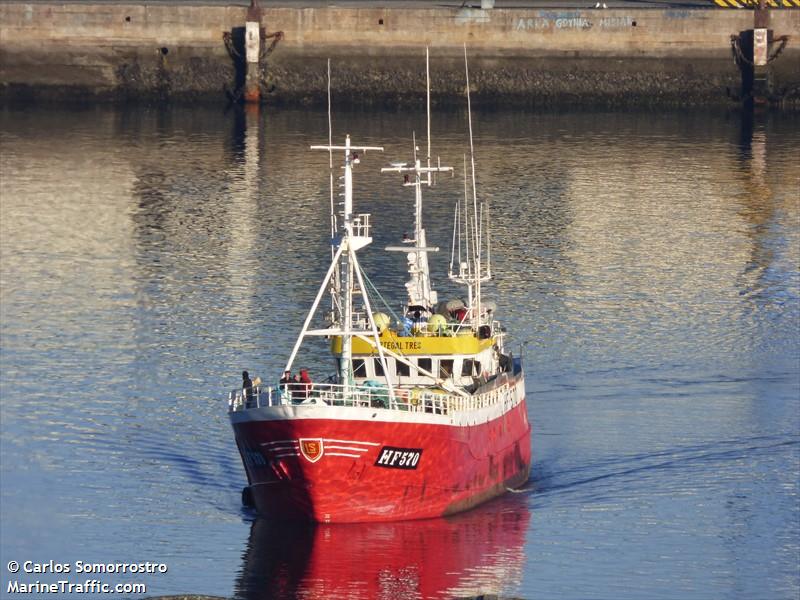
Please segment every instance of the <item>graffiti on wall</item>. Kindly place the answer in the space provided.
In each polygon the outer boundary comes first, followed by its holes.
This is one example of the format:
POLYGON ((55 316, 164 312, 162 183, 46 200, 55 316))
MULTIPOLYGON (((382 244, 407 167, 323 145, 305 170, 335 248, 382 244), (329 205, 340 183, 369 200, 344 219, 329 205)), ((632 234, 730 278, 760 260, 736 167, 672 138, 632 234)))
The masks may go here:
POLYGON ((623 29, 635 26, 634 18, 627 16, 614 16, 591 20, 579 11, 539 11, 539 16, 534 18, 517 18, 514 24, 514 30, 519 31, 566 30, 585 30, 597 27, 604 29, 623 29))

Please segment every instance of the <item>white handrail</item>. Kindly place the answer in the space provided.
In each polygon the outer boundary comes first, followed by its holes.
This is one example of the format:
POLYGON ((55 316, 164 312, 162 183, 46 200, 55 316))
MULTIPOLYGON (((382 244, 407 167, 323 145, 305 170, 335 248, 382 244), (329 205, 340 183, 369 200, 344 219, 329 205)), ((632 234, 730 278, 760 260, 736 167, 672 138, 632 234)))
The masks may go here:
POLYGON ((390 390, 384 386, 348 385, 325 383, 312 383, 306 393, 299 386, 292 390, 291 383, 288 390, 276 390, 270 387, 263 389, 257 386, 253 387, 253 400, 248 407, 241 389, 231 390, 228 400, 230 413, 255 408, 295 404, 307 405, 322 404, 331 406, 373 408, 411 412, 423 412, 444 415, 473 412, 499 404, 514 403, 514 387, 509 381, 503 384, 484 393, 471 396, 465 396, 412 389, 394 389, 394 402, 390 402, 390 390))

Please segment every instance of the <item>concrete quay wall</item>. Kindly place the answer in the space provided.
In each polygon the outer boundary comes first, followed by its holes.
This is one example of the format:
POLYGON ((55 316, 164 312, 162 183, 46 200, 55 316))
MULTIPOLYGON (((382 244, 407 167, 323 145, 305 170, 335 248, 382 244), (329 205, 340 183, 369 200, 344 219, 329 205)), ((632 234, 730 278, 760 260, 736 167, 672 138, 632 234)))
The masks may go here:
MULTIPOLYGON (((730 103, 726 91, 739 89, 740 77, 731 52, 730 36, 753 26, 753 12, 745 10, 584 9, 580 10, 416 8, 276 8, 263 8, 262 24, 267 33, 283 31, 284 37, 264 61, 262 95, 270 102, 324 102, 326 91, 326 59, 331 58, 333 98, 341 102, 401 101, 419 98, 425 92, 424 47, 430 45, 432 93, 436 101, 463 100, 463 45, 467 44, 474 101, 510 104, 663 104, 680 105, 730 103)), ((0 92, 7 97, 130 99, 225 100, 225 91, 236 88, 237 69, 222 36, 245 25, 246 7, 216 6, 7 2, 0 4, 0 92)), ((790 35, 789 43, 772 65, 776 85, 800 103, 800 10, 772 10, 771 23, 775 36, 790 35)))

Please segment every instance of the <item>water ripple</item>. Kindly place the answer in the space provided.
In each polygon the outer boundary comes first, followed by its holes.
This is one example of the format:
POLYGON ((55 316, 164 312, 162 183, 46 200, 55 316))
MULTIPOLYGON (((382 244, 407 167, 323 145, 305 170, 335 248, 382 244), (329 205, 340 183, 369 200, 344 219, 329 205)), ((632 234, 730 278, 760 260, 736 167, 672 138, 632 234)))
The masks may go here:
MULTIPOLYGON (((534 457, 531 480, 517 492, 453 521, 297 532, 262 524, 241 508, 239 490, 246 480, 225 413, 225 391, 238 385, 243 367, 269 381, 278 374, 327 265, 327 156, 307 149, 327 139, 326 113, 272 108, 259 116, 234 110, 96 107, 84 110, 0 108, 0 465, 3 556, 41 559, 164 560, 170 573, 145 581, 153 594, 200 592, 229 597, 323 597, 332 589, 356 597, 456 597, 491 594, 525 598, 794 599, 799 593, 800 485, 800 173, 788 148, 800 147, 800 122, 795 115, 772 113, 752 121, 731 113, 476 113, 476 179, 480 196, 492 200, 494 280, 486 285, 516 355, 524 352, 534 457)), ((367 154, 355 174, 356 210, 373 213, 374 243, 360 254, 370 278, 393 303, 404 295, 403 257, 381 251, 411 229, 412 195, 378 168, 411 154, 410 130, 424 130, 424 114, 349 111, 334 115, 335 135, 348 131, 358 143, 383 145, 387 152, 367 154)), ((467 147, 464 112, 436 111, 433 150, 458 173, 425 190, 427 239, 444 250, 429 257, 441 298, 464 295, 446 278, 452 207, 462 193, 461 166, 467 147)), ((317 377, 333 368, 323 341, 302 360, 317 377)))

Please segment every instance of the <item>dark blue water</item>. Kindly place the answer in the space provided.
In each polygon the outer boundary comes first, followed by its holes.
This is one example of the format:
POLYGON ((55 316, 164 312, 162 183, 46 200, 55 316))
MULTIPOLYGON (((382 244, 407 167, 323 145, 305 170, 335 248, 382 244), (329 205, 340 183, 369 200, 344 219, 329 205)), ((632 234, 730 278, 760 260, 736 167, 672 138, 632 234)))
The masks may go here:
MULTIPOLYGON (((257 520, 239 504, 245 479, 227 420, 224 394, 239 383, 241 370, 273 378, 282 367, 327 265, 328 156, 307 146, 328 141, 325 113, 271 109, 258 116, 204 109, 98 109, 79 111, 44 108, 0 111, 0 554, 0 596, 10 598, 9 581, 145 582, 148 595, 199 593, 241 598, 446 598, 496 594, 502 597, 581 599, 796 599, 800 593, 800 215, 800 117, 775 114, 748 121, 733 113, 476 113, 478 191, 492 202, 494 280, 488 287, 515 348, 524 344, 535 462, 526 488, 452 520, 308 529, 257 520), (77 561, 165 563, 167 574, 89 576, 73 572, 77 561), (70 575, 8 573, 9 560, 68 563, 70 575)), ((373 213, 375 244, 361 253, 364 266, 384 295, 399 302, 403 292, 403 259, 380 250, 410 229, 412 199, 395 177, 377 172, 391 160, 410 158, 412 130, 425 131, 422 113, 344 112, 334 115, 335 138, 351 132, 355 143, 386 146, 385 154, 368 153, 356 173, 356 210, 373 213)), ((435 149, 458 173, 426 194, 429 243, 449 248, 452 202, 462 194, 462 164, 467 145, 464 114, 434 114, 435 149)), ((441 296, 455 291, 445 280, 447 251, 431 259, 441 296)), ((322 343, 302 359, 318 373, 330 371, 322 343)))

